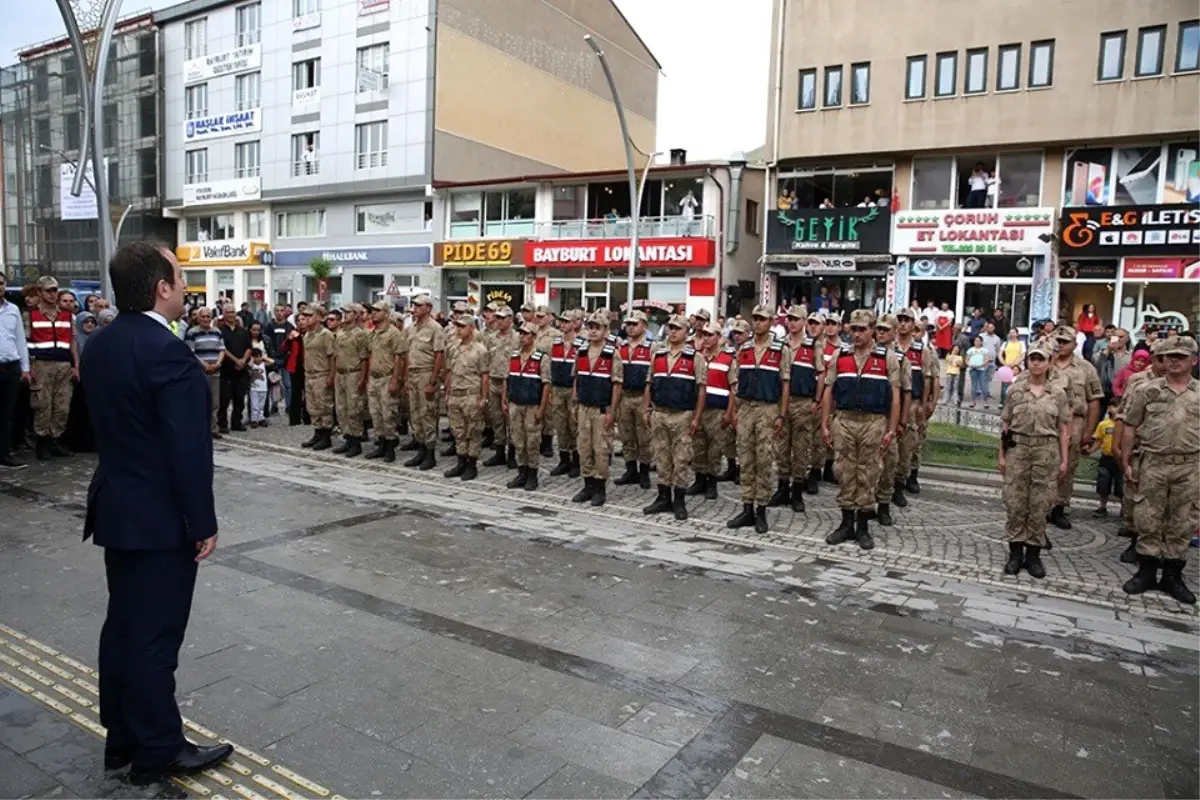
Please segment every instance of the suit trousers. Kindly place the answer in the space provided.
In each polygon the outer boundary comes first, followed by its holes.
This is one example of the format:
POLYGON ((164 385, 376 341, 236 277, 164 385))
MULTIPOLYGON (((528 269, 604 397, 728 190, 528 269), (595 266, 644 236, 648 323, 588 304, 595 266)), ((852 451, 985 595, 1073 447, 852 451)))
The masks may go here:
POLYGON ((14 426, 9 422, 14 419, 14 414, 21 386, 21 374, 19 361, 0 363, 0 457, 10 456, 11 440, 14 426))
POLYGON ((99 665, 100 720, 107 729, 108 747, 132 750, 134 768, 151 770, 163 767, 179 753, 185 742, 181 718, 175 698, 175 672, 190 613, 197 570, 195 546, 189 543, 173 550, 125 550, 105 549, 104 560, 109 597, 106 617, 100 634, 99 665))
POLYGON ((222 368, 220 375, 220 402, 217 416, 219 427, 225 427, 227 423, 232 426, 239 426, 243 424, 245 407, 248 396, 249 386, 249 373, 247 369, 238 370, 222 368), (228 411, 232 404, 232 412, 228 411))
POLYGON ((217 432, 218 428, 217 421, 217 417, 221 388, 221 380, 219 371, 205 374, 208 382, 211 398, 211 404, 210 424, 212 432, 217 432))

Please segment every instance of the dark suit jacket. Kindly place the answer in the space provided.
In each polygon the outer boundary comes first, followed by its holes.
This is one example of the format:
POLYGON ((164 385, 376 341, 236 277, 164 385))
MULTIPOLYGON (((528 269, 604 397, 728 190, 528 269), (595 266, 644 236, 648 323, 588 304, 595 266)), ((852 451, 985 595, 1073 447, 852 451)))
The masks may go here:
POLYGON ((207 377, 189 347, 153 317, 126 311, 92 337, 84 351, 81 366, 81 379, 94 432, 99 462, 88 491, 84 539, 93 536, 96 545, 122 550, 171 550, 213 536, 217 531, 213 492, 213 458, 210 422, 211 400, 207 377))

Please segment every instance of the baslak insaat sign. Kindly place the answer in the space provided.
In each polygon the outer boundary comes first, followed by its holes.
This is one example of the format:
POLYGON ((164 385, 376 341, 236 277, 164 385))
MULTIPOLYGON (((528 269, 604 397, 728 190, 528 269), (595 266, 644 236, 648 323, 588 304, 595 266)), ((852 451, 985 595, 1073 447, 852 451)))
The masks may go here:
POLYGON ((881 255, 890 253, 891 211, 887 207, 872 206, 849 208, 796 208, 774 211, 769 215, 767 225, 767 256, 779 256, 830 254, 858 255, 875 254, 881 255))

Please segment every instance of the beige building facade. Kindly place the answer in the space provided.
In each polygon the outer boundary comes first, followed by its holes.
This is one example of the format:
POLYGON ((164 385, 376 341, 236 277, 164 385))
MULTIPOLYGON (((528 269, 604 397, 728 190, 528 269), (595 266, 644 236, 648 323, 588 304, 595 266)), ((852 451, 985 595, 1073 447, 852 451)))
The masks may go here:
POLYGON ((1093 304, 1102 318, 1139 330, 1161 319, 1193 330, 1200 321, 1200 302, 1193 274, 1200 247, 1200 9, 1188 0, 1124 3, 1107 0, 999 0, 988 5, 954 0, 775 0, 766 157, 771 166, 767 193, 764 299, 781 302, 836 296, 840 307, 945 304, 961 319, 977 308, 1000 311, 1022 329, 1041 318, 1074 320, 1085 304, 1093 304), (1074 212, 1096 240, 1083 245, 1068 227, 1074 212))

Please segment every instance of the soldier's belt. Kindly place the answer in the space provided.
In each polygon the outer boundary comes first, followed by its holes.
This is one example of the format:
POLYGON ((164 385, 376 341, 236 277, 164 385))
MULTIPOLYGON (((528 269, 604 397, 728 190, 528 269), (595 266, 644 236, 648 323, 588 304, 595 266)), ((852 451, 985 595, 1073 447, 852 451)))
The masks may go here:
POLYGON ((478 395, 478 391, 475 389, 470 388, 466 389, 456 389, 452 390, 451 395, 453 397, 461 397, 465 396, 478 395))
POLYGON ((305 369, 305 378, 315 378, 328 376, 330 371, 328 369, 324 370, 305 369))
POLYGON ((1014 434, 1013 437, 1014 442, 1019 445, 1027 445, 1032 446, 1058 440, 1058 435, 1030 435, 1014 434))
POLYGON ((391 376, 391 371, 381 372, 376 372, 372 371, 370 374, 372 378, 376 378, 387 377, 391 376))
POLYGON ((1174 465, 1189 464, 1195 465, 1200 458, 1200 453, 1180 454, 1163 454, 1146 451, 1142 451, 1141 455, 1143 459, 1143 468, 1146 463, 1152 462, 1158 464, 1174 465))
POLYGON ((422 374, 431 373, 434 371, 433 365, 425 366, 415 366, 410 364, 407 370, 411 373, 418 373, 422 374))
POLYGON ((354 367, 356 368, 338 368, 337 373, 341 375, 352 374, 359 372, 361 368, 354 367))

